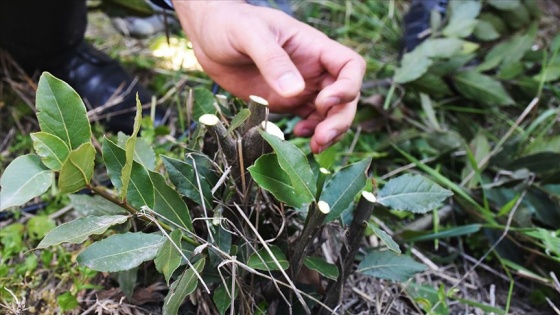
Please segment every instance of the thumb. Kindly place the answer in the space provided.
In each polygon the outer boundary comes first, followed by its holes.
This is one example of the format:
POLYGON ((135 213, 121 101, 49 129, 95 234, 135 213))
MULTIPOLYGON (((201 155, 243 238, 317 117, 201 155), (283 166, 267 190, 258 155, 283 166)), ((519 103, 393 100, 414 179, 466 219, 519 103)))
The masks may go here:
POLYGON ((283 97, 292 97, 297 95, 305 89, 305 82, 302 76, 288 54, 276 40, 277 36, 271 33, 267 27, 265 27, 257 31, 253 32, 249 35, 244 36, 243 41, 245 47, 244 51, 254 62, 265 80, 274 91, 283 97))

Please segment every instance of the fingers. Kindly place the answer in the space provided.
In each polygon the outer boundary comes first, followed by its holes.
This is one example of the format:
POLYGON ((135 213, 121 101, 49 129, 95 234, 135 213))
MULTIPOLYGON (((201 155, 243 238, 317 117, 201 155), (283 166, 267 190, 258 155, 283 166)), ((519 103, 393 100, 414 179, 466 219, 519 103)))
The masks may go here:
POLYGON ((297 136, 309 136, 313 135, 311 139, 310 144, 313 153, 319 153, 321 152, 339 140, 350 127, 356 112, 358 97, 357 97, 349 103, 332 106, 327 117, 322 116, 317 110, 311 114, 305 119, 299 122, 294 129, 294 134, 297 136))
POLYGON ((266 25, 261 25, 261 27, 257 27, 248 32, 245 31, 238 39, 241 43, 240 47, 243 47, 243 51, 251 58, 259 70, 263 78, 272 89, 281 96, 287 98, 296 96, 302 92, 305 88, 305 82, 302 76, 288 54, 278 42, 277 37, 282 35, 272 36, 271 31, 266 25))
POLYGON ((336 43, 328 52, 321 55, 321 62, 330 74, 336 80, 330 80, 318 95, 316 101, 316 105, 319 112, 326 116, 330 109, 334 106, 351 102, 360 94, 361 85, 366 66, 363 58, 349 48, 336 43))

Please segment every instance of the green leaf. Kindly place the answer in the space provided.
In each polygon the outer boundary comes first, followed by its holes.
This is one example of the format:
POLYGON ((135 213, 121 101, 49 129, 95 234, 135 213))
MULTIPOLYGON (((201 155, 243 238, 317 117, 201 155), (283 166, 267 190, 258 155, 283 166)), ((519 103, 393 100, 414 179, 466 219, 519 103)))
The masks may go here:
POLYGON ((378 278, 402 282, 407 280, 416 274, 425 270, 426 270, 426 265, 417 262, 409 256, 399 255, 391 251, 383 251, 381 252, 373 252, 369 254, 362 260, 358 266, 357 271, 370 276, 378 278))
MULTIPOLYGON (((231 232, 223 228, 222 225, 214 226, 212 232, 214 243, 219 249, 227 254, 229 254, 231 250, 232 246, 232 237, 231 232)), ((209 248, 208 250, 210 262, 215 266, 219 265, 223 260, 223 259, 219 251, 212 248, 209 248)))
MULTIPOLYGON (((154 151, 150 144, 146 140, 142 138, 136 138, 135 149, 134 160, 149 170, 154 170, 156 163, 156 156, 154 151)), ((118 134, 118 146, 125 149, 126 143, 129 138, 130 137, 120 131, 118 134)))
MULTIPOLYGON (((440 75, 433 74, 431 70, 409 84, 413 87, 425 93, 435 96, 451 95, 453 94, 449 88, 447 84, 440 75)), ((438 65, 434 64, 431 69, 438 65)))
POLYGON ((460 1, 455 0, 450 2, 449 5, 451 13, 450 22, 461 20, 467 20, 476 18, 479 14, 481 10, 482 6, 481 2, 476 0, 458 0, 460 1))
POLYGON ((461 226, 439 231, 439 232, 435 233, 431 232, 428 233, 422 232, 422 234, 417 236, 413 236, 410 238, 406 238, 406 242, 411 242, 428 241, 432 240, 449 238, 472 234, 478 232, 481 228, 481 224, 471 224, 469 225, 461 226))
POLYGON ((192 121, 198 121, 200 117, 205 114, 216 114, 217 110, 215 105, 216 99, 212 92, 207 89, 201 87, 193 88, 194 104, 192 121))
POLYGON ((511 38, 508 42, 507 47, 507 52, 504 56, 502 65, 507 65, 511 63, 517 62, 522 60, 523 56, 529 51, 533 45, 537 35, 538 29, 537 24, 533 24, 525 33, 520 33, 511 38))
POLYGON ((500 37, 500 33, 496 30, 493 24, 488 21, 480 20, 479 21, 474 31, 474 35, 479 39, 483 40, 484 41, 490 41, 498 39, 500 37))
POLYGON ((421 105, 424 112, 431 128, 436 130, 441 131, 442 129, 440 125, 436 116, 436 112, 433 105, 431 98, 427 94, 421 93, 420 94, 421 105))
POLYGON ((91 196, 84 194, 71 194, 69 196, 71 203, 72 207, 82 216, 86 216, 91 215, 95 216, 112 215, 125 215, 129 213, 125 209, 118 205, 113 203, 98 195, 91 196))
POLYGON ((372 225, 373 224, 369 224, 369 226, 372 230, 375 235, 392 251, 398 254, 402 254, 398 244, 394 241, 392 237, 384 231, 377 227, 372 225))
POLYGON ((75 150, 71 151, 61 168, 58 180, 58 187, 61 193, 73 193, 85 187, 90 181, 93 175, 94 169, 94 163, 96 151, 92 144, 88 142, 83 144, 75 150))
POLYGON ((31 136, 33 143, 34 148, 37 154, 42 158, 42 162, 48 167, 52 170, 59 171, 70 152, 69 147, 58 137, 54 135, 44 132, 39 132, 35 133, 32 133, 31 136))
POLYGON ((198 278, 195 274, 202 272, 205 264, 205 259, 203 258, 198 261, 193 265, 194 269, 192 268, 187 269, 171 286, 167 295, 164 301, 163 312, 164 315, 176 315, 181 305, 186 297, 190 294, 195 291, 198 285, 198 278))
MULTIPOLYGON (((131 173, 130 184, 127 191, 127 201, 136 208, 139 208, 145 205, 151 208, 154 208, 155 197, 154 186, 147 169, 138 163, 134 162, 131 173)), ((107 138, 104 138, 102 146, 103 156, 107 169, 108 174, 115 188, 120 189, 122 188, 121 176, 124 165, 126 161, 126 157, 125 150, 123 149, 107 138)))
POLYGON ((560 64, 555 64, 551 65, 549 64, 541 70, 541 73, 533 77, 535 81, 544 82, 549 82, 558 80, 560 77, 560 64))
POLYGON ((524 149, 523 155, 531 155, 536 153, 549 152, 560 153, 560 134, 552 135, 544 135, 536 137, 527 145, 524 149))
POLYGON ((252 254, 250 256, 247 262, 247 265, 252 268, 260 270, 281 270, 276 262, 277 260, 282 270, 288 269, 289 263, 284 254, 280 248, 276 246, 269 246, 270 249, 274 257, 272 257, 265 248, 263 248, 252 254))
POLYGON ((199 173, 202 179, 208 182, 208 187, 214 187, 220 178, 217 174, 215 170, 215 162, 211 158, 204 154, 196 151, 192 151, 185 154, 185 162, 193 166, 199 173))
POLYGON ((136 98, 136 115, 134 121, 133 131, 131 136, 126 140, 125 147, 125 158, 126 156, 125 164, 122 169, 121 179, 122 185, 121 194, 120 196, 123 201, 126 198, 132 170, 134 160, 135 150, 136 141, 138 132, 139 131, 142 117, 142 110, 141 103, 137 93, 136 98))
POLYGON ((399 83, 401 84, 413 81, 419 78, 428 71, 428 68, 432 65, 432 61, 426 56, 422 50, 418 49, 404 55, 401 62, 401 66, 396 70, 393 79, 394 83, 399 83))
POLYGON ((249 109, 245 108, 242 108, 231 121, 230 125, 227 131, 228 134, 232 133, 232 132, 244 123, 246 119, 250 116, 251 113, 249 109))
POLYGON ((391 180, 380 190, 377 198, 377 202, 392 209, 410 211, 416 213, 424 213, 438 206, 447 198, 452 195, 452 192, 443 188, 425 177, 417 175, 406 174, 391 180))
POLYGON ((338 218, 344 210, 348 208, 350 204, 354 201, 355 196, 363 190, 366 184, 367 176, 366 172, 371 162, 371 157, 345 167, 338 171, 326 184, 320 196, 319 200, 326 202, 330 207, 330 211, 325 218, 325 222, 329 222, 338 218))
MULTIPOLYGON (((488 314, 505 315, 510 314, 501 308, 486 304, 478 302, 479 301, 465 299, 458 297, 454 296, 450 297, 463 305, 467 305, 477 309, 482 310, 484 314, 488 314)), ((438 314, 440 313, 436 313, 434 314, 438 314)))
POLYGON ((411 282, 409 283, 407 283, 406 290, 407 294, 419 304, 425 312, 426 314, 441 315, 449 315, 449 308, 445 300, 440 300, 439 294, 438 290, 433 287, 428 285, 424 286, 411 282))
POLYGON ((85 106, 80 96, 66 83, 60 80, 46 71, 41 76, 38 85, 36 100, 37 118, 42 131, 56 136, 62 140, 71 150, 75 150, 83 144, 89 142, 91 137, 91 128, 88 120, 85 106))
POLYGON ((291 207, 298 208, 310 201, 307 197, 300 195, 296 189, 292 185, 291 179, 287 173, 281 168, 278 162, 276 154, 272 153, 263 155, 256 160, 254 164, 250 167, 248 169, 252 177, 260 187, 270 192, 275 198, 291 207))
POLYGON ((512 158, 512 160, 506 162, 505 168, 512 171, 518 170, 524 168, 526 168, 533 172, 540 174, 544 174, 558 170, 560 170, 560 163, 557 162, 560 160, 560 153, 548 152, 541 152, 517 158, 519 159, 512 158))
POLYGON ((189 211, 186 204, 176 190, 172 188, 167 184, 163 175, 155 172, 149 171, 149 175, 155 192, 155 200, 153 208, 154 211, 166 219, 174 223, 191 231, 193 230, 192 222, 189 211))
POLYGON ((181 240, 182 234, 180 230, 176 229, 168 235, 171 237, 165 241, 165 242, 158 252, 154 260, 155 265, 157 270, 164 275, 167 285, 169 285, 169 281, 176 269, 180 266, 182 259, 180 252, 177 248, 181 249, 181 240))
POLYGON ((27 223, 27 231, 31 238, 37 240, 44 238, 47 233, 52 230, 56 227, 56 223, 46 215, 34 215, 27 223))
POLYGON ((509 48, 507 41, 506 43, 502 43, 495 45, 485 57, 483 62, 475 68, 479 71, 487 71, 496 67, 501 63, 504 57, 508 54, 509 48))
POLYGON ((338 147, 339 145, 338 143, 336 144, 331 146, 325 150, 320 153, 315 155, 315 159, 319 165, 319 166, 324 168, 328 170, 333 168, 337 159, 337 155, 341 153, 338 147))
POLYGON ((332 280, 337 280, 339 275, 339 271, 336 265, 326 262, 323 258, 317 257, 310 257, 312 256, 304 258, 304 265, 311 270, 315 270, 325 277, 332 280))
POLYGON ((121 224, 127 221, 128 217, 124 215, 105 215, 103 216, 88 216, 64 223, 58 226, 47 234, 43 240, 39 244, 36 248, 43 248, 64 243, 79 244, 83 242, 91 235, 103 234, 108 228, 114 225, 121 224))
POLYGON ((77 256, 77 262, 94 270, 105 272, 116 272, 130 269, 136 267, 145 261, 153 259, 165 241, 164 237, 158 234, 147 234, 139 232, 135 233, 116 234, 100 241, 93 243, 77 256))
POLYGON ((59 306, 62 312, 65 312, 73 309, 79 306, 79 303, 75 296, 70 292, 66 292, 56 297, 58 298, 57 299, 57 303, 59 306))
POLYGON ((487 0, 488 4, 489 4, 497 9, 502 10, 512 10, 517 8, 521 5, 521 1, 519 0, 487 0))
POLYGON ((464 38, 470 36, 474 31, 478 24, 478 20, 474 19, 461 19, 450 22, 450 24, 445 27, 442 32, 446 36, 451 37, 464 38))
POLYGON ((119 285, 120 290, 126 295, 129 300, 132 298, 137 281, 138 271, 138 267, 136 267, 131 269, 118 272, 117 280, 119 285))
POLYGON ((512 80, 519 76, 524 74, 525 70, 524 64, 521 62, 513 62, 511 63, 502 65, 500 68, 496 78, 502 80, 512 80))
POLYGON ((431 58, 450 58, 460 52, 465 42, 462 40, 455 38, 440 38, 434 39, 430 38, 423 42, 417 49, 421 49, 424 55, 431 58))
POLYGON ((294 145, 289 142, 280 139, 265 132, 259 130, 264 139, 272 146, 277 156, 278 163, 283 170, 287 173, 290 178, 292 185, 301 196, 301 198, 305 203, 309 203, 314 200, 316 191, 316 186, 313 180, 315 178, 308 161, 306 157, 302 151, 294 145))
POLYGON ((0 211, 12 207, 21 205, 36 197, 41 195, 46 192, 53 182, 53 173, 46 166, 42 164, 40 157, 36 155, 25 155, 18 157, 11 162, 6 168, 0 179, 0 184, 2 188, 0 192, 0 211))
POLYGON ((468 182, 467 186, 472 189, 476 188, 479 182, 480 176, 479 176, 481 171, 478 166, 483 160, 490 152, 491 148, 487 138, 482 132, 479 132, 471 141, 469 145, 466 149, 467 152, 468 162, 462 172, 462 178, 466 178, 473 170, 477 176, 473 176, 468 182))
POLYGON ((536 228, 535 230, 529 231, 524 232, 525 235, 536 239, 540 241, 546 252, 548 256, 554 255, 558 258, 560 258, 560 236, 559 234, 546 229, 540 228, 536 228))
POLYGON ((239 290, 238 288, 235 288, 234 295, 232 299, 231 292, 232 288, 231 283, 231 278, 229 278, 227 282, 227 288, 223 283, 214 291, 213 298, 214 303, 220 315, 224 315, 227 310, 231 305, 233 300, 236 300, 239 290))
POLYGON ((486 10, 480 14, 478 18, 480 22, 481 21, 487 22, 491 24, 496 31, 500 34, 504 34, 508 32, 508 29, 505 23, 501 17, 497 14, 492 13, 487 10, 486 10))
MULTIPOLYGON (((522 202, 522 206, 534 214, 534 221, 539 221, 550 226, 555 227, 560 226, 560 204, 557 199, 552 198, 543 191, 535 187, 531 187, 528 194, 525 197, 522 202)), ((558 175, 553 178, 559 178, 558 175)))
POLYGON ((460 1, 451 1, 449 5, 450 13, 450 17, 449 22, 443 30, 443 34, 449 37, 459 37, 461 38, 469 36, 474 30, 478 22, 475 18, 479 15, 482 6, 480 1, 468 0, 462 0, 460 1))
POLYGON ((462 72, 455 75, 455 84, 459 92, 468 99, 490 105, 512 105, 514 102, 509 95, 500 82, 495 80, 492 78, 475 71, 465 71, 467 72, 462 72))
POLYGON ((212 192, 208 182, 201 172, 195 170, 192 163, 185 162, 162 155, 162 159, 166 169, 168 171, 170 180, 176 187, 178 191, 198 204, 202 206, 202 198, 204 198, 205 205, 207 209, 212 209, 212 192), (196 172, 198 172, 198 182, 197 180, 197 176, 196 172))
POLYGON ((112 0, 107 3, 103 6, 107 5, 110 9, 117 10, 124 10, 127 15, 132 16, 136 16, 147 17, 152 16, 155 12, 152 6, 144 1, 117 0, 112 0), (114 5, 117 8, 113 8, 114 5))
POLYGON ((531 48, 534 42, 537 33, 537 29, 536 25, 532 25, 527 31, 526 33, 518 33, 506 41, 495 46, 494 46, 486 56, 483 63, 476 67, 480 71, 487 71, 499 65, 506 66, 512 63, 519 62, 523 57, 531 48))

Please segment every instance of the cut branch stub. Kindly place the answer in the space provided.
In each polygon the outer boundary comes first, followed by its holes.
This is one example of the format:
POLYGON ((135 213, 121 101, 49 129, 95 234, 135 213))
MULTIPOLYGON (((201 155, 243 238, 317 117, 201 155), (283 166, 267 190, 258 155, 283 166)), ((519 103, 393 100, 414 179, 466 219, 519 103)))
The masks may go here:
POLYGON ((284 134, 280 128, 275 124, 271 122, 263 121, 258 125, 249 129, 243 137, 243 161, 246 168, 250 166, 261 156, 265 154, 269 153, 273 151, 271 146, 264 140, 262 136, 258 131, 260 129, 283 140, 285 140, 284 134))
POLYGON ((228 106, 228 100, 226 96, 221 94, 216 94, 215 96, 219 105, 225 108, 229 107, 228 106))
POLYGON ((268 133, 277 137, 281 139, 281 140, 285 140, 285 137, 283 131, 275 124, 273 122, 263 121, 262 123, 261 121, 260 127, 268 133))
MULTIPOLYGON (((337 265, 340 271, 337 281, 330 280, 326 290, 327 292, 323 299, 324 304, 332 308, 339 304, 342 296, 341 293, 348 275, 352 273, 352 269, 356 255, 360 247, 367 226, 367 222, 372 214, 374 207, 374 200, 375 196, 371 193, 366 191, 362 191, 361 197, 356 207, 352 221, 349 228, 345 244, 342 248, 337 265)), ((322 308, 313 313, 322 315, 331 314, 326 309, 322 308)))
POLYGON ((322 200, 318 202, 317 206, 320 212, 326 215, 327 214, 330 212, 330 208, 329 204, 322 200))
POLYGON ((223 152, 229 165, 232 166, 232 170, 235 170, 238 159, 236 142, 229 134, 228 136, 227 130, 223 124, 217 116, 213 114, 204 114, 199 118, 199 122, 205 126, 211 135, 219 145, 223 152))
POLYGON ((261 97, 252 95, 249 97, 248 108, 250 111, 250 115, 246 121, 243 127, 243 132, 248 133, 252 128, 261 124, 262 122, 267 120, 268 108, 269 103, 261 97))

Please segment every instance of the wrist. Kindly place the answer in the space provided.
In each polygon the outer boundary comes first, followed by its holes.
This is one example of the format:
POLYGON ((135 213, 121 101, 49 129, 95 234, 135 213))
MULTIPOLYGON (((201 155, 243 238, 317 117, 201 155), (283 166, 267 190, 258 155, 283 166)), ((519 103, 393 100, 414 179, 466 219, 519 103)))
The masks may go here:
POLYGON ((196 39, 196 34, 200 32, 200 30, 204 30, 204 25, 207 25, 207 17, 209 13, 222 9, 224 6, 233 4, 238 5, 247 3, 243 0, 234 0, 222 1, 208 0, 204 1, 196 0, 172 0, 178 18, 187 36, 192 40, 196 39))

